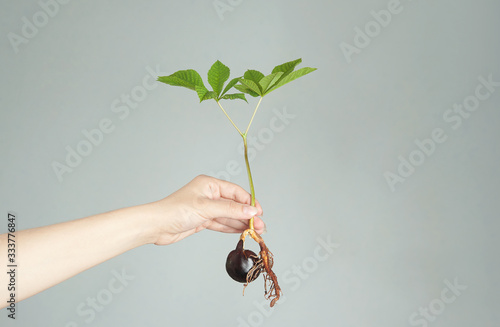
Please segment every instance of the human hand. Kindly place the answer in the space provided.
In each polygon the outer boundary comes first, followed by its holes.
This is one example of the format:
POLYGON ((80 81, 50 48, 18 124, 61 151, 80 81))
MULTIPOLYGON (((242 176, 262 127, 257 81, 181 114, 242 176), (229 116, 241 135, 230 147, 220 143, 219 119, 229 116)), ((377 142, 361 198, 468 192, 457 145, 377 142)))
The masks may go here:
POLYGON ((159 201, 151 203, 154 230, 153 243, 157 245, 165 245, 174 243, 188 236, 205 229, 228 233, 240 233, 248 228, 248 220, 254 216, 254 228, 260 235, 265 229, 265 224, 257 215, 262 215, 262 208, 256 200, 256 207, 250 206, 251 197, 249 193, 239 186, 235 184, 200 174, 189 183, 169 196, 159 201))

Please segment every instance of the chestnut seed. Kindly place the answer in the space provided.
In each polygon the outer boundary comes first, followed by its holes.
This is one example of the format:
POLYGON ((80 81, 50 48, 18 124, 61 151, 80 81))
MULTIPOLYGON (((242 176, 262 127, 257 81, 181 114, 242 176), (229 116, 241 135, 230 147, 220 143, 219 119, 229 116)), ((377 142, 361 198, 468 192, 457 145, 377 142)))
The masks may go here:
MULTIPOLYGON (((226 262, 226 270, 230 277, 234 280, 241 283, 247 283, 247 277, 248 273, 257 262, 259 258, 253 251, 243 249, 243 241, 239 240, 235 250, 231 251, 228 255, 226 262)), ((248 281, 250 282, 256 279, 260 273, 258 270, 254 275, 252 279, 248 281)))

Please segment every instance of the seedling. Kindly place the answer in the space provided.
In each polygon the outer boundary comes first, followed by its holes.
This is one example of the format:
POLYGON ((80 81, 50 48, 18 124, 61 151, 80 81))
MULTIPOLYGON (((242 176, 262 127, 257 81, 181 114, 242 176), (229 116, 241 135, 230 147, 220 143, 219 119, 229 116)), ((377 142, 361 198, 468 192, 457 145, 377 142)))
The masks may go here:
MULTIPOLYGON (((298 59, 276 66, 268 76, 256 70, 247 70, 242 76, 231 79, 228 84, 224 87, 225 82, 229 79, 230 69, 219 61, 215 62, 208 72, 208 82, 212 88, 212 91, 206 88, 200 76, 196 71, 191 69, 178 71, 168 76, 158 77, 158 81, 174 86, 181 86, 194 90, 197 94, 200 102, 210 99, 214 100, 242 138, 244 145, 244 153, 251 194, 251 205, 255 207, 255 191, 248 156, 247 135, 263 97, 284 85, 317 69, 308 67, 295 70, 295 68, 302 60, 298 59), (245 131, 239 129, 222 106, 220 100, 231 100, 240 99, 248 103, 245 94, 254 97, 260 97, 245 131), (233 88, 241 92, 229 93, 233 88)), ((274 261, 272 255, 261 236, 257 234, 254 228, 254 218, 250 218, 248 228, 242 233, 235 249, 229 253, 226 262, 226 270, 231 278, 238 282, 244 283, 244 289, 262 273, 264 277, 265 298, 271 300, 270 306, 273 307, 282 294, 277 278, 272 269, 274 261), (249 250, 244 250, 244 242, 247 234, 260 245, 259 256, 249 250)))

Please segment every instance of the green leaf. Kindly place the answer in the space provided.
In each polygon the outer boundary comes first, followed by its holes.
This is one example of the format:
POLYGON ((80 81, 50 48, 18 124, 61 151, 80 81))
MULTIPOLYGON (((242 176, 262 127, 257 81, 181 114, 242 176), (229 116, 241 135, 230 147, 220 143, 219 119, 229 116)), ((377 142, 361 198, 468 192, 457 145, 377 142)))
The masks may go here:
POLYGON ((195 90, 197 86, 204 87, 203 81, 198 73, 195 70, 190 69, 178 71, 168 76, 164 76, 158 77, 158 81, 174 86, 180 86, 195 90))
POLYGON ((238 84, 233 87, 240 91, 244 93, 248 94, 254 97, 258 97, 259 95, 259 94, 253 91, 249 88, 244 85, 240 84, 238 84))
MULTIPOLYGON (((293 60, 274 67, 272 71, 272 73, 282 72, 283 73, 280 78, 276 81, 274 82, 275 86, 281 83, 282 80, 287 76, 294 71, 295 67, 303 61, 300 57, 299 59, 293 60)), ((269 93, 273 87, 274 86, 269 86, 265 93, 265 94, 269 93)))
POLYGON ((312 72, 316 70, 316 68, 305 67, 291 73, 290 73, 284 77, 280 78, 282 79, 276 83, 273 87, 268 90, 267 90, 265 94, 267 94, 288 83, 296 79, 312 72))
POLYGON ((254 81, 257 85, 264 76, 264 74, 258 71, 254 70, 247 70, 244 75, 243 77, 246 79, 254 81))
POLYGON ((201 100, 202 102, 205 96, 209 91, 208 90, 205 86, 197 86, 196 85, 195 90, 197 93, 201 103, 201 100))
POLYGON ((267 90, 273 86, 280 78, 283 74, 283 72, 277 72, 266 76, 259 81, 259 85, 260 85, 263 92, 265 94, 267 90))
POLYGON ((208 72, 208 82, 212 87, 217 96, 219 96, 222 90, 223 86, 225 82, 229 77, 230 73, 230 69, 218 60, 212 65, 212 66, 208 72))
POLYGON ((258 84, 257 85, 254 81, 246 79, 245 80, 244 78, 239 80, 241 84, 245 86, 252 91, 260 95, 262 94, 262 92, 258 84))
POLYGON ((218 98, 217 97, 216 93, 213 91, 208 91, 200 101, 201 102, 205 100, 214 99, 218 98))
POLYGON ((264 74, 256 70, 247 70, 244 75, 244 79, 253 81, 257 86, 259 89, 259 94, 261 94, 263 93, 263 89, 261 87, 259 83, 262 78, 264 78, 264 74))
POLYGON ((285 76, 292 72, 297 65, 302 62, 302 59, 300 58, 293 61, 287 62, 283 64, 276 66, 272 71, 272 73, 281 72, 283 72, 285 76))
POLYGON ((209 91, 206 87, 202 86, 197 86, 196 89, 196 91, 201 102, 205 100, 217 98, 217 96, 214 91, 209 91))
POLYGON ((227 94, 221 97, 223 99, 229 99, 231 100, 236 99, 241 99, 245 101, 245 102, 249 102, 246 99, 245 95, 242 93, 237 93, 233 94, 227 94))
POLYGON ((237 78, 232 79, 226 86, 223 91, 221 95, 222 96, 228 92, 234 85, 236 85, 241 77, 237 77, 237 78))

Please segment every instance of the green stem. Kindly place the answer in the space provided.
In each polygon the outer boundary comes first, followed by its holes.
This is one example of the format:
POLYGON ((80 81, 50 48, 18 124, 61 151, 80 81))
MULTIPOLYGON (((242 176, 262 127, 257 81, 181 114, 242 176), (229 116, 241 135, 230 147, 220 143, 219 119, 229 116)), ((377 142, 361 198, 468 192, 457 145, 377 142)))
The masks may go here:
MULTIPOLYGON (((252 176, 251 172, 250 167, 248 156, 247 135, 242 133, 242 137, 244 142, 244 150, 246 166, 248 175, 251 193, 251 205, 255 207, 255 193, 252 176)), ((254 229, 254 218, 252 217, 249 222, 249 229, 255 230, 254 229)))
POLYGON ((219 101, 216 100, 217 103, 223 112, 229 120, 231 123, 242 137, 244 136, 242 135, 244 135, 232 120, 221 105, 219 101))
MULTIPOLYGON (((259 100, 257 105, 254 111, 250 121, 244 134, 241 131, 232 120, 224 109, 221 105, 219 101, 215 100, 219 106, 228 119, 242 137, 244 142, 244 150, 245 160, 249 181, 250 188, 251 192, 251 206, 255 206, 255 192, 253 182, 248 156, 247 134, 255 116, 258 109, 263 98, 262 96, 259 100)), ((254 216, 249 221, 249 229, 254 230, 254 216)))
MULTIPOLYGON (((245 132, 246 133, 240 134, 242 136, 244 143, 244 147, 245 161, 248 175, 250 188, 251 192, 251 205, 255 207, 255 193, 252 176, 248 157, 247 134, 255 116, 258 109, 263 98, 261 96, 254 111, 250 121, 245 132)), ((254 230, 254 217, 252 217, 249 221, 249 229, 254 230)))
POLYGON ((259 106, 263 98, 264 97, 261 97, 258 102, 257 106, 256 107, 249 123, 245 132, 245 135, 248 134, 249 129, 252 123, 258 108, 259 108, 259 106))

